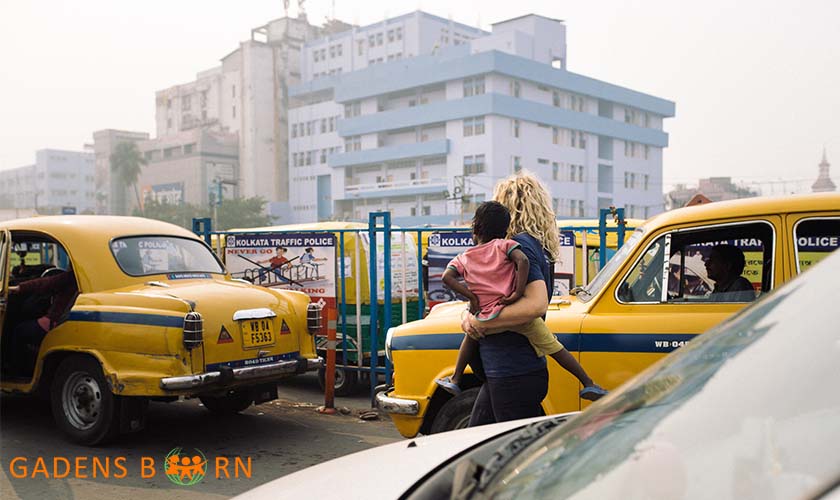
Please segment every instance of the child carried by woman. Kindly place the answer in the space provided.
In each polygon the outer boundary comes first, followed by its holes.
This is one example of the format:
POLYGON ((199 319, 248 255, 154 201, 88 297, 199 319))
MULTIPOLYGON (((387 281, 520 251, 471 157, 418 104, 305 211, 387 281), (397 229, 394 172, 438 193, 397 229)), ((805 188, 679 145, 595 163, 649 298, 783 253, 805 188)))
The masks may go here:
MULTIPOLYGON (((530 263, 527 257, 516 241, 505 239, 510 223, 510 213, 501 203, 489 201, 481 204, 474 215, 472 227, 475 246, 460 254, 451 261, 441 279, 453 291, 467 298, 470 304, 470 310, 480 322, 496 318, 504 307, 515 302, 523 296, 527 283, 530 263), (458 276, 463 278, 466 286, 459 281, 458 276)), ((579 380, 584 387, 580 392, 580 398, 595 401, 608 392, 593 382, 577 361, 564 347, 550 331, 541 317, 512 329, 526 337, 539 355, 549 355, 579 380)), ((436 380, 437 384, 455 396, 461 392, 460 385, 466 365, 478 356, 478 342, 465 335, 460 348, 453 376, 436 380)))

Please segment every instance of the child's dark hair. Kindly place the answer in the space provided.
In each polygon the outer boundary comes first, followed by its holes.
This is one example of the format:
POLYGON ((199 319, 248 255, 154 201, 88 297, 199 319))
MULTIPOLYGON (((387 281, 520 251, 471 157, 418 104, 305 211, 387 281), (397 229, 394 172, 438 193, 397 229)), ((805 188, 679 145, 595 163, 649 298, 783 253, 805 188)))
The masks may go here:
POLYGON ((473 217, 472 226, 473 233, 484 242, 506 237, 511 218, 508 209, 500 203, 495 201, 486 201, 479 205, 473 217))

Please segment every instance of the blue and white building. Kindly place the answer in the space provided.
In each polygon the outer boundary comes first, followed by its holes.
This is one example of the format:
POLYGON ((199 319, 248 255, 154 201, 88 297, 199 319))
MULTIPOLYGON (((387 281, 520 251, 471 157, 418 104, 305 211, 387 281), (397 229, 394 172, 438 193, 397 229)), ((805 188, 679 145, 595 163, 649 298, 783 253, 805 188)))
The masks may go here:
POLYGON ((663 210, 662 185, 662 150, 668 143, 662 120, 674 116, 675 103, 567 71, 565 25, 559 21, 532 14, 494 24, 490 33, 419 11, 308 42, 301 51, 301 85, 289 88, 289 192, 294 221, 302 222, 330 219, 365 219, 370 211, 390 210, 398 223, 451 223, 470 219, 477 203, 491 198, 494 182, 524 168, 536 173, 550 188, 558 217, 593 217, 601 207, 625 206, 630 217, 647 217, 663 210))

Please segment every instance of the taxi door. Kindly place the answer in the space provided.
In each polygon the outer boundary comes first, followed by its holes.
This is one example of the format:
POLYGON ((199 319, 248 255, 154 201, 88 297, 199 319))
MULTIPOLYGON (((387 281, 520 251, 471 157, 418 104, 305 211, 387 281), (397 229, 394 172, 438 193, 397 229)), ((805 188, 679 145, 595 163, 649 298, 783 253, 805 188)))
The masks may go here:
POLYGON ((712 248, 718 245, 736 246, 744 256, 743 276, 752 283, 757 297, 769 292, 783 276, 784 267, 776 241, 782 233, 781 216, 770 216, 732 222, 726 221, 653 232, 628 260, 623 269, 615 274, 582 322, 580 362, 595 382, 608 389, 614 389, 656 361, 745 307, 749 302, 725 302, 712 300, 714 281, 708 277, 705 262, 712 248))
POLYGON ((819 262, 833 251, 840 248, 840 211, 830 211, 799 213, 785 215, 785 223, 787 235, 787 251, 790 256, 789 263, 789 276, 794 277, 819 262))
POLYGON ((9 231, 4 229, 0 235, 0 336, 2 336, 4 323, 6 318, 6 312, 8 304, 8 285, 10 270, 11 237, 9 231))

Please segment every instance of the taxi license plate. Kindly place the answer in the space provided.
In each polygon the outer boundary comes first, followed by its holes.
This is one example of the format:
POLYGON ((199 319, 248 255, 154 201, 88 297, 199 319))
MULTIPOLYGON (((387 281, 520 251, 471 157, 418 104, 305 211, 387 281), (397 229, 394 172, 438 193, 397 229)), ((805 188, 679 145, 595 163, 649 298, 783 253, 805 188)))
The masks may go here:
POLYGON ((272 345, 275 343, 271 319, 254 319, 252 320, 246 320, 241 322, 243 345, 245 349, 262 347, 272 345))

